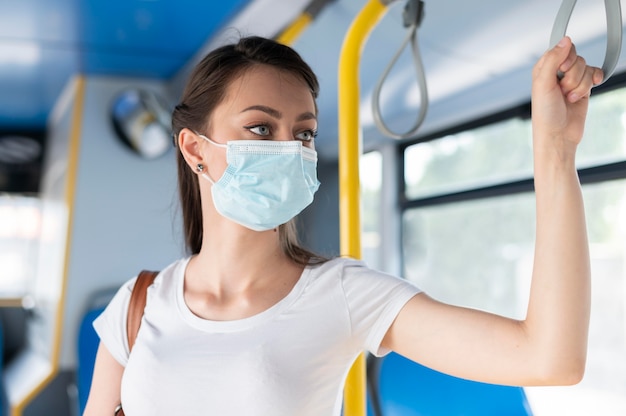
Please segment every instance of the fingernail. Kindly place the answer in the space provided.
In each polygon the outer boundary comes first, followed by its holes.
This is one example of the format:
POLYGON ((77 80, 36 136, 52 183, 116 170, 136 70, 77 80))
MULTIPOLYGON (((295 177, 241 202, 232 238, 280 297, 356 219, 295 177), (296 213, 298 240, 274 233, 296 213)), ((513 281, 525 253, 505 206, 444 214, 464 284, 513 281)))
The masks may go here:
POLYGON ((567 44, 566 37, 563 37, 557 44, 556 46, 560 47, 564 47, 567 44))

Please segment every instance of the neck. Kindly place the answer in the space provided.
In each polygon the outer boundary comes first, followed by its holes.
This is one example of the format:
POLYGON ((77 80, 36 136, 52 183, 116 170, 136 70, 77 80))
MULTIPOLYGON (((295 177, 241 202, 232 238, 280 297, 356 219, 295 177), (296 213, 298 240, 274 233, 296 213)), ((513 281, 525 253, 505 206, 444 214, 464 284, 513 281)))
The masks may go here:
POLYGON ((302 274, 303 266, 296 263, 283 253, 280 247, 278 233, 272 230, 258 233, 241 228, 227 232, 225 228, 234 227, 234 223, 230 223, 224 228, 214 226, 205 231, 201 252, 190 260, 185 273, 185 302, 194 313, 202 318, 214 320, 232 320, 252 316, 271 307, 288 295, 302 274))
POLYGON ((278 230, 271 230, 260 232, 253 231, 229 221, 216 221, 205 226, 202 247, 198 255, 192 259, 193 263, 192 271, 195 279, 215 288, 223 288, 227 290, 238 291, 258 284, 262 279, 268 276, 268 271, 279 270, 294 264, 281 250, 278 230))

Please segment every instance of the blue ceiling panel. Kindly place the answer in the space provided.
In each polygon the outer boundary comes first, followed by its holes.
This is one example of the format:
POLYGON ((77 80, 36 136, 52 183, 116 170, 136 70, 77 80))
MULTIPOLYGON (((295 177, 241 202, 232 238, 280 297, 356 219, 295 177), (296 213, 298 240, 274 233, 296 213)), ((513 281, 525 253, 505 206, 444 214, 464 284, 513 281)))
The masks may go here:
POLYGON ((118 0, 100 1, 93 0, 81 2, 80 42, 83 46, 81 50, 82 71, 89 74, 100 74, 149 76, 168 79, 185 64, 210 36, 239 11, 248 1, 244 0, 230 1, 207 1, 187 0, 179 1, 163 0, 141 1, 118 0))
POLYGON ((45 50, 38 49, 37 54, 38 65, 25 65, 21 67, 14 66, 10 77, 4 76, 0 69, 0 131, 5 125, 12 129, 18 128, 35 129, 44 127, 49 113, 66 84, 77 69, 76 54, 70 50, 45 50))
POLYGON ((0 0, 0 131, 16 129, 43 129, 50 111, 68 80, 75 74, 98 75, 168 79, 181 69, 203 44, 252 0, 209 1, 187 0, 0 0))
POLYGON ((186 61, 185 57, 164 56, 160 54, 148 53, 145 54, 140 51, 133 53, 127 50, 112 50, 108 51, 102 50, 93 51, 89 50, 83 52, 80 58, 81 72, 90 75, 106 75, 130 77, 138 77, 167 79, 177 71, 186 61))
POLYGON ((71 74, 76 71, 76 48, 78 11, 77 0, 0 0, 0 131, 8 129, 42 129, 45 125, 48 113, 71 74))

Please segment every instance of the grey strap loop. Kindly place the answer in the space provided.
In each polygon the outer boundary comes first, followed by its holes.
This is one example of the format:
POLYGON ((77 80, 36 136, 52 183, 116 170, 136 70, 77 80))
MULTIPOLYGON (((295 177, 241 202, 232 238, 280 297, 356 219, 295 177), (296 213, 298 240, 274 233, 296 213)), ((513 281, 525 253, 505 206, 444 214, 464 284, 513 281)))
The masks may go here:
POLYGON ((423 2, 420 0, 409 0, 405 7, 403 15, 405 27, 409 27, 408 33, 401 46, 388 65, 376 85, 373 92, 372 103, 373 117, 376 125, 383 134, 395 139, 404 139, 414 137, 425 118, 428 105, 428 97, 425 73, 419 51, 417 37, 417 29, 423 17, 423 2), (420 109, 417 120, 411 129, 405 133, 396 133, 391 131, 386 125, 382 119, 380 108, 380 95, 383 83, 402 52, 409 41, 411 41, 413 61, 417 70, 416 74, 420 93, 420 109))
MULTIPOLYGON (((618 62, 621 50, 622 38, 622 24, 620 0, 604 0, 607 23, 607 43, 605 57, 602 67, 604 74, 603 83, 612 75, 618 62)), ((550 48, 554 47, 566 33, 567 27, 577 0, 563 0, 554 23, 550 39, 550 48)))

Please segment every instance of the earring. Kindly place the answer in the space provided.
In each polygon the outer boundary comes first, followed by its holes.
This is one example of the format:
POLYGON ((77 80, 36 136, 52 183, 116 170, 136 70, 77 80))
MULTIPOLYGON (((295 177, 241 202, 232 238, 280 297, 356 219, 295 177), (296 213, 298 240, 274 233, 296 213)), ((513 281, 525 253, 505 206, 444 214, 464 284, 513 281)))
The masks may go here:
POLYGON ((199 163, 198 163, 196 167, 197 172, 202 173, 204 171, 204 167, 203 164, 199 163))

